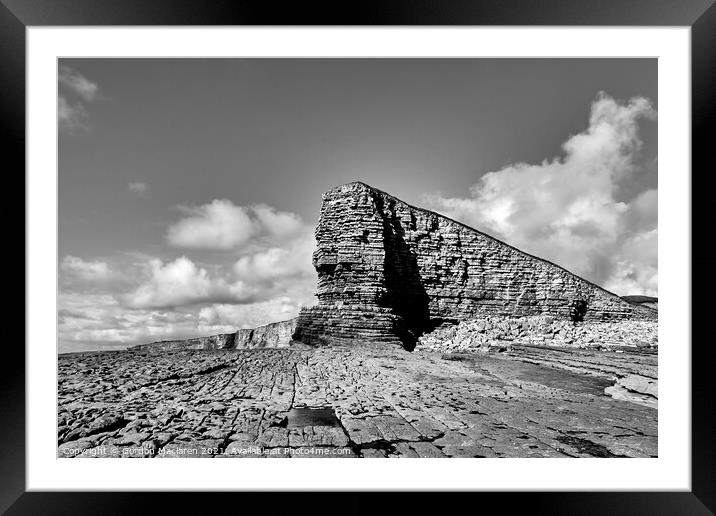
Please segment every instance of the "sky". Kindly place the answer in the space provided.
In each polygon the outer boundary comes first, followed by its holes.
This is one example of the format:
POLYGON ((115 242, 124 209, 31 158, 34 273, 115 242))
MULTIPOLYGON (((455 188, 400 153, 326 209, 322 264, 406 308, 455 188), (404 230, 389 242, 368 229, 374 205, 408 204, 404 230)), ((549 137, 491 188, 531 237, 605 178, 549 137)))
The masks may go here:
POLYGON ((58 352, 124 348, 138 343, 223 333, 294 317, 302 306, 313 305, 316 276, 310 261, 322 192, 345 182, 362 181, 412 204, 440 212, 524 250, 550 260, 618 294, 657 295, 657 63, 655 59, 61 59, 58 71, 59 206, 58 213, 58 352))

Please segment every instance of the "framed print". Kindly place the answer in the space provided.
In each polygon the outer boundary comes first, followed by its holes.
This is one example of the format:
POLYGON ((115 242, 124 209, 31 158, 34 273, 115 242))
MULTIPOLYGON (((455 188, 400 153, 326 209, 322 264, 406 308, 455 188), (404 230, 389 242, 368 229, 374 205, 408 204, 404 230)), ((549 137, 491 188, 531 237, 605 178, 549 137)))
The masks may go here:
POLYGON ((554 1, 537 10, 528 4, 456 3, 450 8, 382 6, 353 16, 304 8, 269 14, 260 8, 166 4, 5 2, 3 9, 4 118, 9 151, 26 171, 26 337, 2 390, 9 425, 3 426, 4 507, 12 514, 85 510, 96 514, 109 499, 119 514, 134 506, 120 492, 89 495, 86 491, 144 491, 142 501, 185 491, 294 491, 342 491, 359 506, 365 491, 524 492, 511 500, 545 513, 708 514, 714 507, 708 348, 693 338, 710 302, 692 298, 691 278, 710 261, 705 246, 710 210, 691 196, 708 191, 705 170, 706 131, 712 119, 714 9, 710 2, 637 2, 628 10, 615 3, 601 7, 554 1))

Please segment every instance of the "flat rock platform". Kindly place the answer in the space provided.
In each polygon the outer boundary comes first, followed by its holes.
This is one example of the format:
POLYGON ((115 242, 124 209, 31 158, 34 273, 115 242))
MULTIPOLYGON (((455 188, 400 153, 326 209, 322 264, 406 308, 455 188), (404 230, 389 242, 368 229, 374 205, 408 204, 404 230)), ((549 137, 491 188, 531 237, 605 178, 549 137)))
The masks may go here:
POLYGON ((651 405, 604 393, 620 378, 656 379, 657 353, 635 350, 604 351, 516 346, 505 352, 484 354, 448 354, 356 345, 351 347, 165 352, 127 351, 59 355, 58 457, 227 458, 315 457, 332 458, 455 457, 657 457, 657 413, 655 397, 651 405))

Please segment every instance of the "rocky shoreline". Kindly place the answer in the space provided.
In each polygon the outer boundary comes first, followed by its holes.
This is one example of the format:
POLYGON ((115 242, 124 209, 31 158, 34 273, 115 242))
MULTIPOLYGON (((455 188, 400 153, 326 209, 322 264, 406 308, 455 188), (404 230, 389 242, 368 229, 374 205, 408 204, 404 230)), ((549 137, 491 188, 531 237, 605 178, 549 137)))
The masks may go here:
POLYGON ((492 348, 505 349, 514 344, 576 348, 610 349, 623 347, 636 348, 658 348, 658 323, 654 321, 626 320, 611 322, 590 321, 578 322, 557 319, 551 316, 540 316, 516 318, 493 317, 489 316, 439 328, 418 338, 417 348, 443 352, 458 352, 486 350, 492 348))
POLYGON ((657 353, 636 348, 619 353, 582 349, 542 348, 514 345, 504 353, 441 353, 419 350, 411 353, 392 346, 357 345, 309 349, 185 350, 162 352, 130 351, 63 355, 59 356, 58 457, 246 458, 283 457, 379 458, 394 457, 657 457, 657 404, 639 404, 632 396, 613 396, 606 391, 620 379, 620 390, 640 389, 629 375, 657 375, 657 353))

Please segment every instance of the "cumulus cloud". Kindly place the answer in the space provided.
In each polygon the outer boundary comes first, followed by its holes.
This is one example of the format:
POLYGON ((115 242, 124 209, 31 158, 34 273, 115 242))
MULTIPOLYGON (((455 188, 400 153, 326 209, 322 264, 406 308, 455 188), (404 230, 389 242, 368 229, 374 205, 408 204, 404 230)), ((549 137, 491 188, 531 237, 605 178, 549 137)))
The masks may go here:
POLYGON ((295 241, 286 247, 272 247, 239 257, 229 271, 218 266, 211 272, 183 256, 173 261, 165 263, 159 259, 152 259, 144 265, 143 280, 129 292, 120 295, 119 299, 124 306, 135 309, 166 309, 213 304, 246 305, 289 295, 292 299, 301 300, 312 298, 316 283, 316 275, 310 262, 314 244, 307 238, 295 241))
POLYGON ((264 232, 271 237, 278 240, 290 239, 305 231, 305 227, 299 216, 293 213, 287 212, 280 212, 269 206, 264 204, 260 204, 251 207, 250 210, 254 215, 258 233, 264 232))
POLYGON ((592 104, 588 128, 569 138, 562 146, 565 155, 535 164, 517 163, 483 175, 465 198, 449 198, 438 195, 427 196, 425 201, 433 209, 491 234, 527 251, 555 262, 619 294, 657 294, 657 190, 647 190, 632 199, 619 200, 620 188, 631 181, 641 168, 639 157, 642 144, 639 134, 639 122, 644 119, 653 120, 657 114, 648 100, 640 96, 621 103, 601 92, 592 104))
POLYGON ((66 65, 60 65, 58 75, 58 81, 60 92, 58 96, 58 124, 60 129, 72 132, 88 128, 88 116, 86 105, 95 101, 99 93, 99 86, 85 77, 76 70, 66 65))
POLYGON ((130 308, 170 308, 216 302, 249 302, 256 291, 241 281, 230 282, 220 276, 211 276, 205 268, 199 267, 186 257, 181 257, 173 261, 165 264, 160 259, 153 259, 148 264, 148 279, 131 292, 120 297, 123 303, 130 308))
POLYGON ((312 254, 315 247, 315 241, 311 232, 304 232, 303 238, 293 240, 283 247, 273 247, 240 257, 234 264, 233 269, 236 277, 248 282, 268 282, 295 278, 315 276, 315 271, 312 265, 312 254))
POLYGON ((218 199, 207 204, 196 207, 179 207, 188 216, 171 225, 166 236, 169 244, 176 247, 195 249, 229 250, 238 248, 255 238, 267 237, 277 240, 291 239, 305 229, 300 217, 292 213, 278 211, 268 205, 257 205, 249 207, 236 206, 230 200, 218 199))
POLYGON ((147 193, 149 189, 149 184, 142 182, 130 182, 127 186, 128 191, 136 194, 142 196, 147 193))
POLYGON ((177 246, 230 251, 223 259, 230 258, 232 262, 201 267, 185 255, 169 261, 140 254, 125 273, 125 277, 131 277, 133 286, 115 294, 121 305, 134 310, 161 309, 174 309, 215 304, 244 305, 267 301, 285 296, 295 300, 312 299, 316 284, 316 274, 312 266, 312 255, 315 245, 313 231, 295 214, 279 211, 263 204, 246 208, 237 206, 226 200, 217 200, 199 207, 182 209, 190 215, 170 227, 166 238, 177 246))
POLYGON ((168 230, 166 237, 169 244, 176 247, 199 249, 208 249, 229 250, 245 243, 252 238, 256 230, 255 225, 246 208, 235 206, 230 200, 215 200, 208 204, 197 207, 180 207, 182 211, 189 216, 172 225, 168 230))

